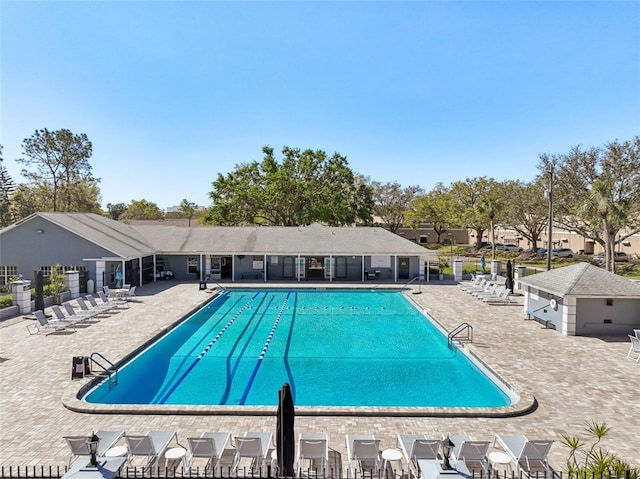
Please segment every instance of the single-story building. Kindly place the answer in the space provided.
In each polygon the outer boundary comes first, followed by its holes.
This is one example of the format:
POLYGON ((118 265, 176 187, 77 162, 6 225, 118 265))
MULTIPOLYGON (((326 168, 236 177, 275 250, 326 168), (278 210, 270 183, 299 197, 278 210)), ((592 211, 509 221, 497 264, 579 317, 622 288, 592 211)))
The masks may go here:
POLYGON ((0 231, 0 284, 7 284, 9 278, 21 275, 26 280, 34 280, 37 271, 47 272, 57 263, 65 270, 79 270, 81 289, 91 280, 96 291, 104 286, 117 287, 122 283, 139 285, 160 279, 230 281, 359 281, 378 280, 406 283, 423 274, 427 261, 437 262, 435 253, 379 227, 331 227, 318 224, 296 227, 269 227, 265 226, 229 227, 220 226, 195 228, 158 225, 130 225, 91 213, 36 213, 0 231))
POLYGON ((520 288, 524 294, 524 312, 529 318, 538 320, 552 327, 566 335, 591 336, 620 335, 633 334, 633 329, 640 329, 640 282, 632 281, 585 262, 582 262, 525 277, 519 279, 520 288))

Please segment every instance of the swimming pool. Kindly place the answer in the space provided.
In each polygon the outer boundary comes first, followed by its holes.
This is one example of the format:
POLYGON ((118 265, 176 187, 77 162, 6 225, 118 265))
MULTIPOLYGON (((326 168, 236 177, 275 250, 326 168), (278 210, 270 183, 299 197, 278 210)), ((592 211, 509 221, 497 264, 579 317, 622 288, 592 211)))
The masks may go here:
POLYGON ((331 290, 228 290, 192 315, 120 369, 117 386, 110 389, 106 381, 84 397, 88 403, 117 404, 268 406, 277 404, 277 391, 285 381, 291 385, 296 406, 499 408, 510 404, 511 400, 506 391, 456 348, 449 349, 446 336, 398 291, 376 290, 357 291, 331 290))

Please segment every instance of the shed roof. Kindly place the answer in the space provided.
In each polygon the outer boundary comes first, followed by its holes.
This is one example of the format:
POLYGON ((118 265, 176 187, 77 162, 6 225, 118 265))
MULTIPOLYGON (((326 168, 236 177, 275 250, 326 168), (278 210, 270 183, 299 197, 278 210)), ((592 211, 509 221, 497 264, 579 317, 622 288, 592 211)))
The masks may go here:
POLYGON ((640 283, 622 277, 586 262, 580 262, 568 266, 539 273, 523 278, 518 282, 559 296, 602 297, 635 297, 640 298, 640 283))

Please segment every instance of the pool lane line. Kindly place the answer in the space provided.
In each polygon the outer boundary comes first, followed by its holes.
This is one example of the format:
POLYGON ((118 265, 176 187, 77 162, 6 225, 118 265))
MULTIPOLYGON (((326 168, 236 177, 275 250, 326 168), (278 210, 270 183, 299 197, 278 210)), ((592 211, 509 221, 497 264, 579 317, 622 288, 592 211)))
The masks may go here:
POLYGON ((244 405, 247 397, 251 389, 259 368, 270 344, 283 313, 286 306, 288 300, 291 294, 291 291, 289 291, 281 307, 279 312, 261 352, 259 356, 256 364, 253 370, 246 387, 244 392, 240 400, 239 405, 244 405))
POLYGON ((250 305, 253 301, 260 293, 260 291, 258 291, 249 299, 215 337, 197 357, 189 367, 184 372, 180 377, 165 394, 160 400, 158 404, 164 404, 169 397, 177 388, 189 373, 204 356, 231 325, 250 305))

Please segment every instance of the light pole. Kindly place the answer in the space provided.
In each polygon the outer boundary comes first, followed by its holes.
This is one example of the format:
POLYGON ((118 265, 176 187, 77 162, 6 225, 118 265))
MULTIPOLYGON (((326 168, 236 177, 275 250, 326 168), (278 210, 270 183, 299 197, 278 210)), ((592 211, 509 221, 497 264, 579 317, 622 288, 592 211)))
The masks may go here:
POLYGON ((546 267, 547 271, 551 269, 552 247, 553 246, 552 239, 553 217, 553 168, 549 172, 549 189, 545 191, 545 196, 548 200, 549 204, 548 222, 547 263, 546 267))

